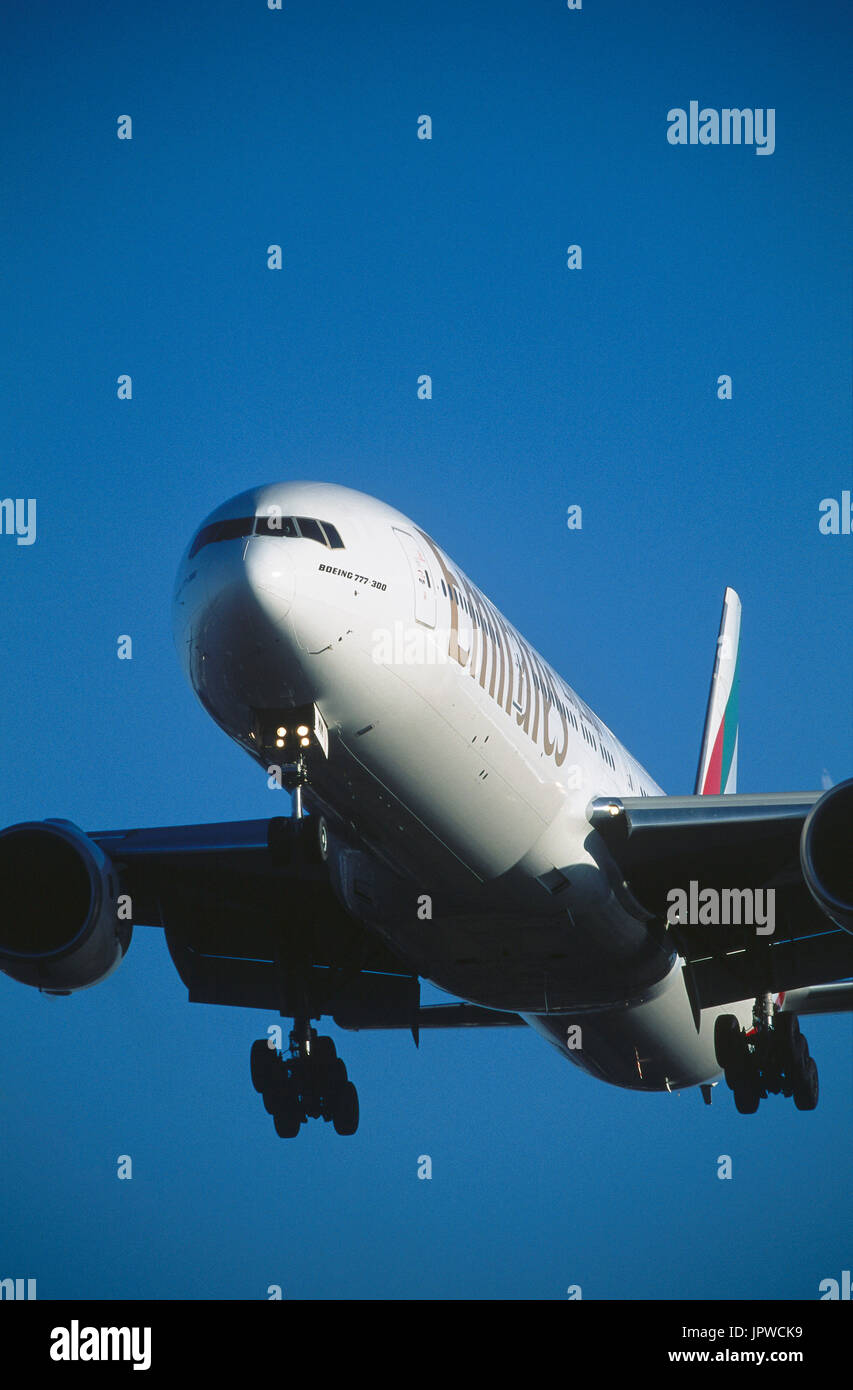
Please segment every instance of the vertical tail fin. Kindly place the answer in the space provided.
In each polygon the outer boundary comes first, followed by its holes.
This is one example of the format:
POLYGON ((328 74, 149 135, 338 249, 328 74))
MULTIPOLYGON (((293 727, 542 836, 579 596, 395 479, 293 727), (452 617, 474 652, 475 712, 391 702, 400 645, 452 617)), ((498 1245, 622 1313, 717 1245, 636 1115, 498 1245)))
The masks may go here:
POLYGON ((735 792, 737 787, 739 646, 740 642, 741 602, 734 589, 726 588, 718 639, 716 659, 712 677, 694 795, 709 795, 735 792))

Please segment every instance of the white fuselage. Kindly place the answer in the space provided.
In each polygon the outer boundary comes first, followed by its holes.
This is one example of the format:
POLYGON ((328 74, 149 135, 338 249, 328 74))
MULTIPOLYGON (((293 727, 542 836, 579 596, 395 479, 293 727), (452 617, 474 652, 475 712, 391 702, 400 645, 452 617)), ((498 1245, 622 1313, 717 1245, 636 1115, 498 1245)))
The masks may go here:
MULTIPOLYGON (((641 1089, 672 1089, 718 1078, 713 1042, 715 1010, 693 1013, 680 962, 662 933, 627 893, 587 815, 589 801, 599 795, 660 795, 662 791, 622 744, 437 545, 402 514, 379 501, 338 485, 298 482, 250 489, 212 513, 181 563, 175 594, 175 636, 188 678, 211 716, 267 769, 275 766, 275 746, 265 733, 294 708, 315 704, 329 730, 329 756, 313 759, 305 804, 328 815, 343 834, 412 886, 391 918, 372 923, 434 984, 474 1003, 519 1013, 572 1060, 604 1080, 641 1089)), ((725 1006, 748 1024, 752 1005, 725 1006)))

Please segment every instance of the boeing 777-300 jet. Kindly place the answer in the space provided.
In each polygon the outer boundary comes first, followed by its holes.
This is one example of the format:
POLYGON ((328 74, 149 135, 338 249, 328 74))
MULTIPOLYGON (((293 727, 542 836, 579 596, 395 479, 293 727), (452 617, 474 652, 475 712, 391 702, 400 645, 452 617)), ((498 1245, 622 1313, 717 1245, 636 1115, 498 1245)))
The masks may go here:
POLYGON ((185 550, 174 592, 174 634, 182 668, 207 713, 259 764, 269 785, 292 792, 293 816, 205 825, 85 832, 65 820, 19 823, 0 832, 0 969, 49 994, 66 994, 104 980, 124 958, 135 923, 161 927, 190 1001, 270 1010, 293 1021, 287 1050, 261 1038, 251 1046, 251 1077, 281 1137, 293 1137, 310 1117, 331 1121, 339 1134, 356 1132, 358 1095, 332 1040, 313 1026, 326 1015, 345 1030, 426 1028, 529 1026, 593 1078, 646 1092, 699 1087, 706 1101, 723 1075, 739 1112, 754 1112, 768 1093, 782 1093, 804 1110, 818 1103, 817 1068, 798 1023, 803 1014, 853 1010, 853 778, 822 793, 737 794, 739 598, 726 589, 694 796, 667 796, 596 715, 426 533, 385 503, 340 485, 292 481, 245 491, 211 513, 185 550), (422 1007, 419 980, 428 980, 463 1002, 422 1007))

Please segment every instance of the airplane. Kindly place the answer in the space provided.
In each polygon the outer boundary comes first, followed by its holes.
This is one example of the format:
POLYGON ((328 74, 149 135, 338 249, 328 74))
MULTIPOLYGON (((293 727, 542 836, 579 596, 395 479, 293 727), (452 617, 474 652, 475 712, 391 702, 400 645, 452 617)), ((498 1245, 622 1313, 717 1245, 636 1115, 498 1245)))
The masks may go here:
POLYGON ((250 1047, 250 1075, 279 1136, 292 1139, 309 1119, 322 1119, 346 1136, 359 1127, 359 1096, 333 1041, 313 1025, 328 1016, 342 1029, 410 1029, 417 1046, 422 1028, 528 1026, 588 1075, 619 1087, 656 1093, 698 1087, 706 1104, 723 1077, 741 1114, 780 1091, 802 1111, 817 1106, 819 1075, 798 1020, 806 1014, 853 1011, 853 881, 850 865, 853 778, 821 791, 760 795, 737 793, 740 598, 726 588, 693 796, 668 796, 606 726, 427 533, 395 508, 351 488, 296 480, 246 490, 211 512, 187 546, 178 569, 173 604, 174 639, 186 677, 208 715, 262 767, 269 787, 292 794, 292 815, 226 823, 85 832, 63 819, 19 823, 0 831, 0 970, 52 996, 92 987, 119 967, 135 925, 160 926, 190 1001, 271 1011, 293 1022, 286 1048, 278 1025, 250 1047), (422 979, 460 1001, 421 1006, 422 979))

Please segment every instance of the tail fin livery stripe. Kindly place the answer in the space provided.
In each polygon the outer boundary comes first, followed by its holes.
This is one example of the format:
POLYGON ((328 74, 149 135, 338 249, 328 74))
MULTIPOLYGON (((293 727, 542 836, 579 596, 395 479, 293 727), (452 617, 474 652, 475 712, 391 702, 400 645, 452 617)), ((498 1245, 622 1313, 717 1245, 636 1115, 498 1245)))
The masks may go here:
POLYGON ((741 607, 739 598, 733 589, 726 588, 715 663, 707 709, 703 741, 694 794, 709 795, 736 792, 737 780, 739 657, 741 607))
POLYGON ((720 794, 722 756, 723 726, 721 723, 715 742, 705 779, 699 790, 699 795, 720 794))
POLYGON ((724 735, 722 756, 721 791, 727 793, 736 791, 737 751, 739 722, 738 718, 739 694, 739 649, 736 658, 732 685, 723 720, 724 735))
POLYGON ((714 795, 736 791, 736 762, 738 727, 738 672, 736 667, 733 687, 722 720, 719 725, 704 781, 697 793, 704 795, 714 795))

